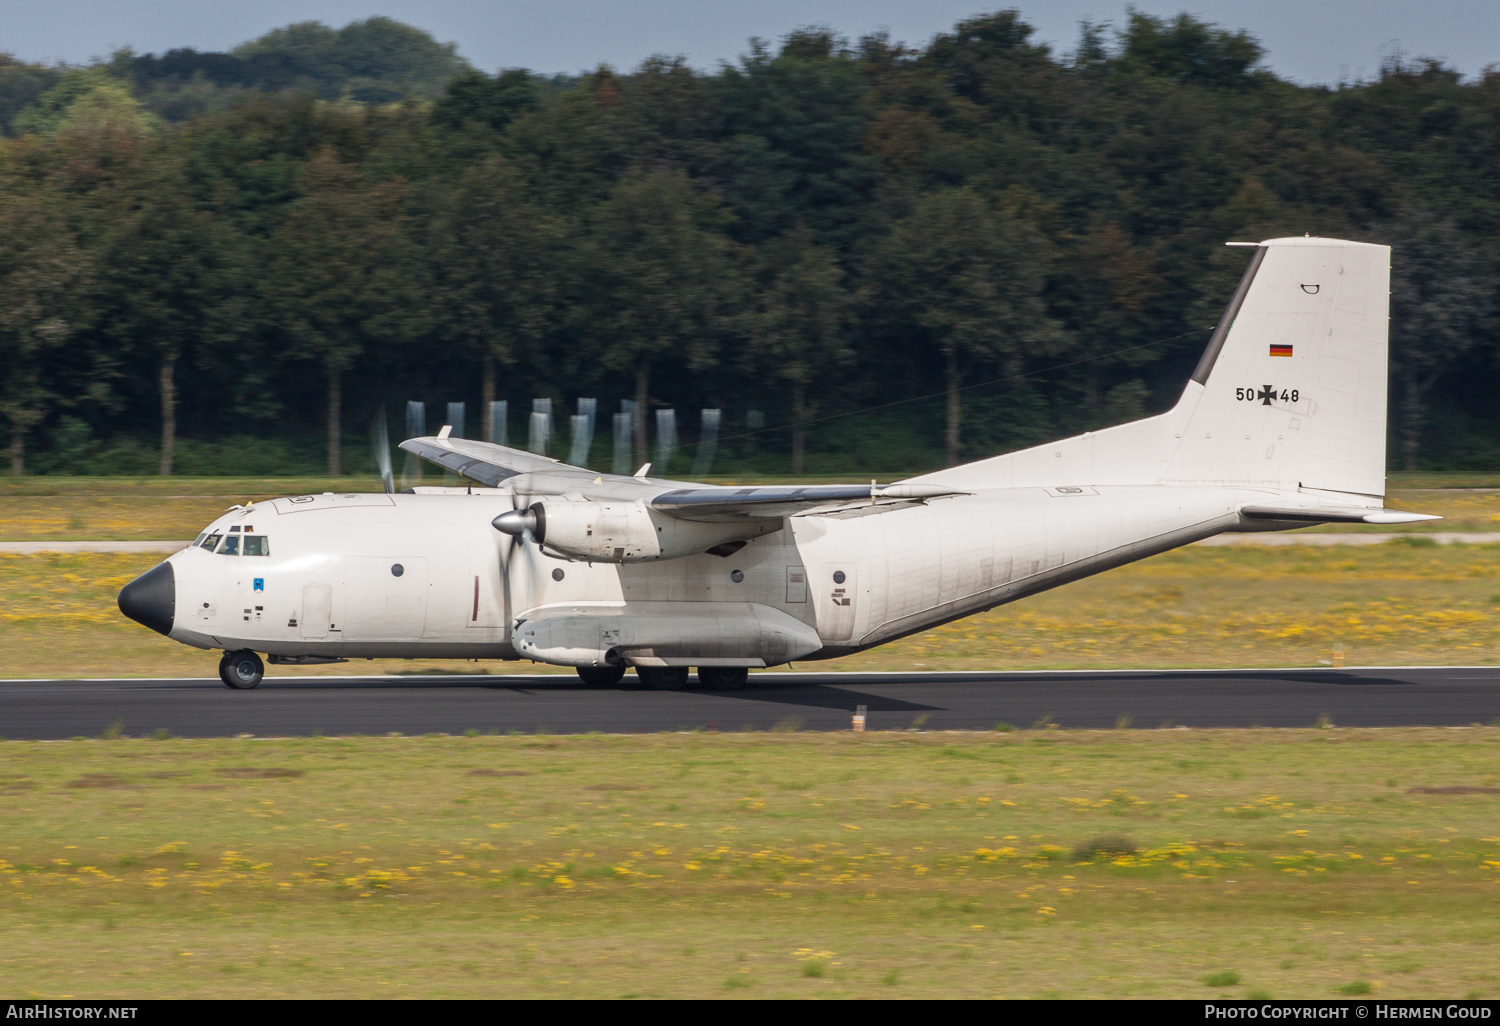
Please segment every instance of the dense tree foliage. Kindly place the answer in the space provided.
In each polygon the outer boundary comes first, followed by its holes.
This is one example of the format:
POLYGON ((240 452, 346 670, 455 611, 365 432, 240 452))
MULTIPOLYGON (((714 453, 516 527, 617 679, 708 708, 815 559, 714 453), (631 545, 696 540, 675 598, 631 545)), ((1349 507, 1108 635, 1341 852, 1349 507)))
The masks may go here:
MULTIPOLYGON (((1390 60, 1373 82, 1299 87, 1267 71, 1254 38, 1195 20, 1128 13, 1119 30, 1085 24, 1071 53, 1052 53, 1014 11, 965 20, 921 49, 803 29, 708 73, 667 57, 569 79, 476 70, 424 33, 381 17, 339 28, 294 24, 227 53, 118 54, 88 67, 39 66, 0 56, 0 436, 14 472, 215 472, 360 468, 368 458, 354 439, 377 408, 407 401, 510 399, 518 438, 532 397, 635 399, 637 459, 644 461, 652 408, 725 410, 720 466, 895 472, 988 454, 1161 410, 1175 399, 1246 260, 1222 242, 1311 233, 1393 245, 1392 464, 1405 467, 1480 466, 1500 460, 1493 396, 1500 381, 1500 71, 1469 81, 1437 62, 1390 60), (764 411, 766 433, 746 435, 749 411, 764 411)), ((609 440, 601 431, 594 462, 606 466, 609 440)))

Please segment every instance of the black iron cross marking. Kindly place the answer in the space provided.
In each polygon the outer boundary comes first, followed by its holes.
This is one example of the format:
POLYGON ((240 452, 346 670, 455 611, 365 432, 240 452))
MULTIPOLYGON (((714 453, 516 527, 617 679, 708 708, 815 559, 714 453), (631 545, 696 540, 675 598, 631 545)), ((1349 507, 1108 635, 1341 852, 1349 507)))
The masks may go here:
POLYGON ((1261 400, 1263 405, 1269 406, 1277 396, 1276 390, 1274 386, 1266 385, 1262 389, 1255 397, 1261 400))

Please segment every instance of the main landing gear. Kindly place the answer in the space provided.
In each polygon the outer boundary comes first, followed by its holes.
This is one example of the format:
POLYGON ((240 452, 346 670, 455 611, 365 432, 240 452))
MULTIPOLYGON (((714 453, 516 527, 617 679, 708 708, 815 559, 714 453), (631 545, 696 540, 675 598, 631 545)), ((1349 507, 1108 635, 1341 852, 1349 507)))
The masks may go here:
POLYGON ((681 690, 687 685, 690 671, 688 667, 637 667, 636 672, 642 683, 653 690, 681 690))
POLYGON ((225 653, 220 662, 219 675, 224 684, 231 689, 252 689, 257 687, 264 678, 264 665, 261 659, 255 652, 248 650, 238 650, 225 653))
POLYGON ((619 683, 626 672, 626 668, 623 664, 619 665, 606 664, 601 666, 583 667, 577 667, 577 674, 584 683, 592 687, 610 687, 619 683))
POLYGON ((744 667, 698 667, 698 678, 703 685, 714 690, 738 690, 744 688, 748 679, 748 669, 744 667))
MULTIPOLYGON (((680 690, 688 686, 690 679, 690 669, 686 667, 637 667, 636 672, 641 684, 656 690, 680 690)), ((747 684, 748 669, 741 667, 698 667, 698 680, 702 686, 715 690, 739 690, 747 684)), ((577 674, 583 682, 592 687, 612 687, 621 682, 625 672, 625 666, 577 667, 577 674)))

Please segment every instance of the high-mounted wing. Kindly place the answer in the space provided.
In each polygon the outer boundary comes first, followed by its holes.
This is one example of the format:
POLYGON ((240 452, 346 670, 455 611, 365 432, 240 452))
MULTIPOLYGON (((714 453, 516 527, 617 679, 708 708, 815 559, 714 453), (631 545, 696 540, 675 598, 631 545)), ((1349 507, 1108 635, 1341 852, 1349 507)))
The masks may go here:
POLYGON ((574 493, 589 501, 645 500, 653 511, 681 520, 725 523, 777 519, 797 515, 888 511, 934 498, 967 493, 943 486, 903 484, 776 486, 711 486, 598 473, 541 456, 487 442, 438 436, 404 440, 400 448, 455 473, 492 488, 512 479, 525 478, 514 485, 532 495, 574 493))
POLYGON ((903 506, 928 499, 967 493, 944 487, 898 484, 881 487, 872 483, 868 485, 833 485, 722 487, 705 486, 673 489, 655 496, 650 503, 653 510, 678 519, 708 522, 727 522, 750 519, 774 519, 796 515, 830 513, 856 507, 903 506))
POLYGON ((507 479, 524 474, 573 471, 591 478, 595 475, 583 468, 576 468, 551 458, 491 443, 459 438, 437 436, 410 439, 401 443, 400 448, 445 469, 489 487, 496 487, 507 479))

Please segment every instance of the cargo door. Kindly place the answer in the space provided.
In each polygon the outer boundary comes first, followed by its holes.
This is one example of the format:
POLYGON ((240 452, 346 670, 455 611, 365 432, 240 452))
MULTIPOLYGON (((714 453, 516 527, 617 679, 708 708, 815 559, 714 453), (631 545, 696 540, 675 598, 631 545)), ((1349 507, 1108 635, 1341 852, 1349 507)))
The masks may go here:
POLYGON ((814 584, 817 604, 817 632, 825 643, 848 642, 853 635, 856 615, 858 609, 855 568, 853 563, 823 563, 814 584))
POLYGON ((466 628, 499 628, 505 625, 504 591, 501 576, 500 557, 496 542, 488 541, 470 541, 468 548, 468 574, 465 580, 464 612, 466 628))

